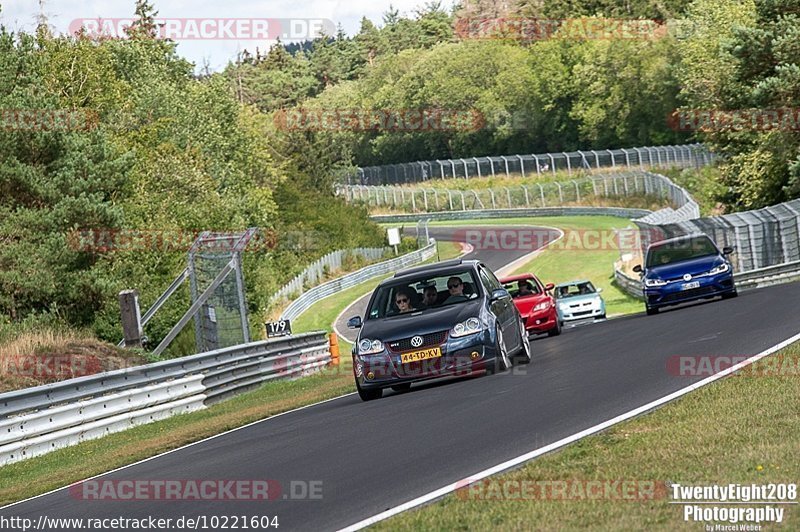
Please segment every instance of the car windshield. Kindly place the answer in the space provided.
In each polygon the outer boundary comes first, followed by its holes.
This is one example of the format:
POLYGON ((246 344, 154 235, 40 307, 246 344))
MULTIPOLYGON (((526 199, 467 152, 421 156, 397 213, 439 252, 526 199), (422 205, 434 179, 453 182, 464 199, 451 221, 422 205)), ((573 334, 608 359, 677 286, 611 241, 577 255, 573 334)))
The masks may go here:
POLYGON ((563 299, 576 296, 592 294, 596 293, 596 289, 591 282, 581 282, 557 287, 556 292, 556 297, 559 299, 563 299))
POLYGON ((471 269, 443 274, 423 274, 379 287, 367 314, 367 319, 378 319, 402 315, 407 313, 424 312, 433 308, 458 304, 477 298, 480 292, 480 288, 471 269))
POLYGON ((706 256, 718 254, 718 250, 710 239, 705 236, 701 236, 660 245, 650 248, 647 255, 647 267, 649 268, 706 256))
POLYGON ((537 283, 532 279, 522 279, 522 280, 503 283, 503 288, 508 291, 512 298, 526 297, 542 293, 537 283))

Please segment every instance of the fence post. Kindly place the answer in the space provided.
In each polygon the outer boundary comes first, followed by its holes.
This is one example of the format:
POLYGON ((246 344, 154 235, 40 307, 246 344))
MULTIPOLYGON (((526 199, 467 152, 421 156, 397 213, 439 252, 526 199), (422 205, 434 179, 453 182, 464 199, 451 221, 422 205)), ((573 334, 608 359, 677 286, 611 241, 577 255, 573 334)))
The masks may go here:
POLYGON ((563 195, 562 191, 562 187, 560 183, 558 182, 554 183, 556 184, 558 188, 560 205, 563 205, 564 203, 563 195))
MULTIPOLYGON (((493 209, 496 209, 495 199, 495 195, 493 189, 490 188, 489 190, 493 209)), ((476 195, 476 199, 477 197, 477 193, 475 193, 476 195)))
POLYGON ((455 210, 454 209, 453 205, 452 194, 450 190, 448 189, 447 191, 450 210, 451 211, 455 210))
POLYGON ((530 207, 529 195, 527 187, 524 185, 522 185, 522 187, 524 191, 526 206, 530 207))
POLYGON ((495 177, 495 173, 494 164, 492 158, 489 156, 487 156, 487 158, 490 164, 490 170, 493 178, 495 177))
POLYGON ((548 154, 549 157, 551 162, 551 168, 553 175, 556 175, 556 170, 553 156, 551 155, 553 154, 548 154))
POLYGON ((524 179, 525 177, 524 160, 522 156, 521 155, 517 155, 518 158, 520 162, 521 174, 524 179))
POLYGON ((507 158, 505 156, 501 156, 501 159, 504 161, 505 167, 506 176, 508 177, 510 176, 508 162, 507 158))
POLYGON ((546 206, 544 194, 542 185, 538 183, 537 184, 540 190, 540 192, 542 207, 544 207, 546 206))
POLYGON ((576 202, 578 202, 579 204, 580 200, 581 202, 579 189, 577 181, 573 180, 572 181, 575 186, 576 194, 576 202))
POLYGON ((510 191, 508 188, 509 187, 503 187, 505 188, 508 202, 508 207, 511 208, 512 208, 512 203, 510 191))
POLYGON ((480 163, 477 157, 473 157, 474 162, 475 160, 478 176, 479 178, 483 178, 482 177, 480 166, 480 163))
POLYGON ((613 151, 609 149, 610 150, 605 150, 608 151, 611 157, 612 167, 614 169, 616 169, 616 165, 613 151))
POLYGON ((570 176, 572 175, 571 162, 570 162, 568 154, 566 152, 562 152, 562 153, 565 157, 566 162, 568 171, 568 175, 570 176))
POLYGON ((125 290, 120 292, 118 296, 120 305, 122 326, 124 335, 124 347, 142 347, 143 327, 141 321, 141 315, 137 290, 125 290))
POLYGON ((460 191, 461 197, 462 206, 462 210, 466 210, 465 200, 463 191, 460 191))
POLYGON ((534 158, 537 175, 539 178, 541 175, 541 171, 539 161, 537 155, 533 154, 532 155, 533 159, 534 158))
POLYGON ((429 211, 428 202, 427 192, 424 188, 422 191, 423 194, 424 204, 425 211, 428 212, 429 211))
POLYGON ((596 151, 594 150, 590 150, 593 155, 595 156, 596 168, 597 169, 599 170, 600 168, 600 164, 599 157, 596 151))

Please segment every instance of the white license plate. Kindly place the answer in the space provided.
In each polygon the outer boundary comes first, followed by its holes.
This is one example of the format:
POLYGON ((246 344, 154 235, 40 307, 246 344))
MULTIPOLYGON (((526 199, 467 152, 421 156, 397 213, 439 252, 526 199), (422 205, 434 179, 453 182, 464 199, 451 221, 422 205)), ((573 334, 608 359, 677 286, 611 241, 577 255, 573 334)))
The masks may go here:
POLYGON ((695 282, 684 283, 682 286, 682 290, 687 290, 697 288, 701 285, 698 281, 693 281, 695 282))

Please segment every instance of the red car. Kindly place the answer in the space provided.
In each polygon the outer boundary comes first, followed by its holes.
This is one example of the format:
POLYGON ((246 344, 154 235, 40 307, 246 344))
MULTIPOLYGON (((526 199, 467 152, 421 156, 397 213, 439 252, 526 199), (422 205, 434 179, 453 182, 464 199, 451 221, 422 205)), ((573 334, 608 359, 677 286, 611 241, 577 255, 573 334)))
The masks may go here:
POLYGON ((562 325, 559 320, 555 302, 549 291, 555 288, 553 284, 544 285, 536 276, 530 273, 501 278, 500 280, 504 287, 511 295, 515 304, 523 319, 527 331, 531 334, 548 333, 551 337, 561 334, 562 325))

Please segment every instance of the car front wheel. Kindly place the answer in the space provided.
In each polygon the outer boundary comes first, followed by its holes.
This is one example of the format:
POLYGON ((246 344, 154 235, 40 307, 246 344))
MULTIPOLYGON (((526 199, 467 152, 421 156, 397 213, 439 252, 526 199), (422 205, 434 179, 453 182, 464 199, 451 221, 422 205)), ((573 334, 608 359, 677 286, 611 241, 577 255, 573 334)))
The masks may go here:
POLYGON ((530 342, 524 325, 521 320, 519 325, 521 337, 522 346, 519 352, 516 357, 520 364, 529 364, 532 359, 530 342))
POLYGON ((511 365, 507 350, 503 339, 502 332, 499 327, 496 328, 495 349, 495 357, 493 361, 489 363, 486 369, 488 374, 493 374, 507 370, 511 365))
POLYGON ((646 311, 647 315, 653 315, 658 314, 659 310, 658 308, 648 307, 646 307, 646 311))
POLYGON ((383 391, 381 388, 371 389, 362 389, 356 379, 356 385, 359 397, 364 401, 369 401, 379 399, 382 397, 383 391))
POLYGON ((561 321, 560 321, 557 316, 556 320, 556 326, 548 332, 548 336, 552 337, 560 335, 562 331, 562 325, 561 321))

